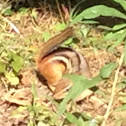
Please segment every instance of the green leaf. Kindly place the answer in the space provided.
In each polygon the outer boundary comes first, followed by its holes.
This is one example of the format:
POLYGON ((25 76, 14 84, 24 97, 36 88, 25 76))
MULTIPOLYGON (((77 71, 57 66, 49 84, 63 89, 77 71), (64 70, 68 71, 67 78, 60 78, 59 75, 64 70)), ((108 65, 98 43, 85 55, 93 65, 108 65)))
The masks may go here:
POLYGON ((92 121, 88 121, 84 122, 83 126, 90 126, 90 122, 92 121))
POLYGON ((38 14, 38 13, 35 8, 33 9, 32 10, 31 16, 36 19, 38 14))
POLYGON ((94 86, 100 82, 101 81, 102 81, 101 77, 99 76, 95 77, 90 80, 86 79, 84 76, 78 75, 67 75, 66 77, 72 80, 74 84, 73 86, 69 91, 67 95, 61 103, 59 107, 57 116, 62 115, 60 114, 64 113, 66 106, 67 102, 72 99, 74 99, 78 96, 85 90, 94 86))
POLYGON ((21 17, 25 16, 25 17, 29 15, 28 12, 28 8, 22 7, 20 9, 19 7, 18 13, 17 13, 15 18, 17 19, 15 20, 21 20, 21 17))
POLYGON ((81 23, 88 24, 98 24, 99 22, 98 21, 88 20, 83 20, 85 21, 81 21, 81 23))
POLYGON ((94 6, 87 9, 83 11, 73 19, 72 24, 74 24, 79 22, 83 20, 84 19, 91 19, 101 16, 109 16, 121 18, 126 20, 126 15, 114 8, 109 7, 102 5, 96 5, 98 6, 94 6))
POLYGON ((6 70, 6 65, 0 62, 0 73, 4 73, 6 70))
POLYGON ((72 43, 73 42, 73 38, 69 38, 62 44, 67 45, 68 45, 72 43))
POLYGON ((117 40, 112 46, 110 50, 109 48, 110 52, 112 50, 126 39, 126 28, 125 30, 121 30, 116 32, 115 33, 111 32, 106 35, 104 39, 106 40, 110 40, 108 39, 113 40, 117 40))
POLYGON ((116 68, 118 66, 117 63, 112 62, 103 66, 100 72, 100 74, 102 78, 108 78, 111 74, 116 68))
POLYGON ((54 27, 55 30, 58 31, 64 30, 66 28, 66 24, 64 23, 59 23, 59 22, 55 24, 54 27))
POLYGON ((124 0, 112 0, 118 3, 122 6, 125 11, 126 11, 126 1, 124 0))
POLYGON ((125 111, 126 109, 126 104, 123 105, 115 109, 115 111, 125 111))
POLYGON ((99 25, 98 28, 103 29, 109 31, 113 30, 111 29, 113 28, 107 27, 109 26, 99 25))
POLYGON ((11 62, 11 66, 18 74, 19 70, 21 70, 22 66, 20 64, 19 65, 17 61, 13 61, 11 62))
POLYGON ((31 90, 34 97, 35 98, 37 98, 37 91, 36 86, 33 82, 32 87, 32 89, 31 90))
POLYGON ((18 85, 19 83, 19 78, 17 77, 12 77, 10 78, 9 79, 9 80, 12 86, 13 85, 18 85))
POLYGON ((7 78, 11 85, 18 85, 19 83, 19 78, 15 76, 16 75, 12 72, 8 72, 10 73, 5 73, 5 77, 7 78))
POLYGON ((126 39, 126 28, 125 30, 121 30, 118 32, 119 34, 117 35, 121 34, 120 35, 117 40, 114 44, 113 46, 115 47, 119 45, 121 43, 126 39), (119 32, 122 31, 122 34, 120 33, 119 32))
POLYGON ((11 65, 12 68, 18 73, 21 69, 22 68, 24 63, 23 58, 16 54, 12 52, 10 52, 11 57, 13 60, 10 65, 11 65))
POLYGON ((108 40, 112 40, 115 39, 113 40, 117 39, 116 34, 117 33, 110 32, 103 38, 107 41, 108 40))
POLYGON ((74 115, 70 113, 66 113, 65 115, 66 115, 67 120, 73 124, 75 124, 77 126, 81 126, 82 125, 74 115))
POLYGON ((51 37, 49 32, 44 32, 42 36, 42 37, 44 40, 44 42, 48 41, 50 37, 51 37))
POLYGON ((85 112, 81 112, 83 113, 80 113, 82 117, 86 120, 92 120, 93 118, 86 113, 85 112))
POLYGON ((115 25, 112 29, 113 31, 121 29, 125 27, 126 27, 126 23, 124 24, 115 25))
POLYGON ((116 32, 111 32, 107 34, 104 38, 106 40, 120 40, 121 38, 121 41, 124 40, 124 39, 126 36, 125 32, 126 34, 126 29, 122 29, 124 30, 120 30, 116 32))
POLYGON ((80 30, 80 32, 82 33, 82 37, 83 36, 86 38, 90 30, 90 27, 82 27, 80 30))
POLYGON ((13 12, 10 6, 9 6, 6 8, 2 9, 1 15, 2 14, 4 14, 6 16, 10 16, 14 14, 14 10, 13 12))
POLYGON ((21 14, 26 14, 28 12, 28 8, 22 7, 20 8, 19 8, 18 12, 23 13, 21 14))

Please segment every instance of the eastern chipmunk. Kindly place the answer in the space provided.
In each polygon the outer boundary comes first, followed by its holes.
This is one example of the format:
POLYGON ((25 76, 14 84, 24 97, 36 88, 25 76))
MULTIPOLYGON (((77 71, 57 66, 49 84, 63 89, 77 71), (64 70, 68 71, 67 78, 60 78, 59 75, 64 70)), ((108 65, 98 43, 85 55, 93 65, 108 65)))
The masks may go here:
POLYGON ((88 64, 82 55, 73 49, 69 48, 66 48, 58 47, 59 44, 63 43, 64 40, 73 35, 73 31, 72 27, 69 27, 67 28, 59 34, 50 39, 45 43, 42 46, 37 62, 38 69, 43 76, 47 81, 49 87, 54 94, 54 98, 57 99, 62 99, 64 96, 66 92, 64 92, 72 86, 72 82, 68 79, 66 78, 62 78, 63 75, 69 73, 75 73, 86 76, 87 77, 91 77, 91 76, 88 64))

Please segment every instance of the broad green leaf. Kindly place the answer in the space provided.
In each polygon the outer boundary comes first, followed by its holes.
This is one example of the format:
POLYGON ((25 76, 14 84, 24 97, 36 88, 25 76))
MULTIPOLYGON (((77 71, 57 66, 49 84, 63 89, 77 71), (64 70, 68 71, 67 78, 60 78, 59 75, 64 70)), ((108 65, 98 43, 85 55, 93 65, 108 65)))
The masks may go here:
POLYGON ((80 32, 82 33, 82 37, 83 36, 86 38, 90 30, 90 27, 82 27, 80 30, 80 32))
POLYGON ((117 32, 113 33, 113 32, 108 33, 105 37, 105 40, 110 40, 108 39, 113 40, 117 40, 112 46, 109 50, 110 51, 111 51, 117 46, 121 43, 126 39, 126 28, 125 30, 121 30, 117 32))
POLYGON ((21 69, 22 68, 22 64, 19 63, 18 65, 18 61, 12 61, 11 63, 11 67, 18 73, 21 69))
POLYGON ((89 126, 91 121, 87 121, 85 122, 84 122, 83 126, 89 126))
POLYGON ((13 60, 10 65, 11 65, 12 68, 18 73, 21 69, 22 68, 24 63, 23 58, 16 54, 12 52, 10 52, 11 57, 13 60))
POLYGON ((35 8, 33 9, 32 10, 31 16, 36 19, 38 14, 38 13, 35 8))
POLYGON ((1 14, 4 14, 6 16, 10 16, 14 14, 14 11, 12 11, 11 6, 7 6, 9 7, 2 9, 1 14))
POLYGON ((101 77, 104 78, 108 78, 118 65, 117 64, 117 63, 112 62, 103 66, 100 72, 101 77))
POLYGON ((12 86, 13 85, 18 85, 19 83, 19 78, 17 77, 12 77, 10 78, 9 79, 9 80, 12 86))
POLYGON ((113 31, 121 29, 125 27, 126 27, 126 22, 125 24, 121 24, 115 25, 112 29, 113 31))
POLYGON ((116 32, 111 32, 107 34, 104 38, 106 40, 119 40, 121 38, 125 38, 126 36, 125 32, 126 34, 126 30, 124 29, 122 30, 120 30, 116 32))
POLYGON ((117 38, 117 33, 110 32, 103 38, 107 41, 108 40, 116 40, 117 38))
POLYGON ((120 36, 114 44, 113 47, 115 47, 119 45, 121 43, 126 39, 126 29, 124 30, 123 30, 122 34, 120 36))
POLYGON ((75 124, 77 126, 82 126, 82 125, 74 115, 70 113, 66 113, 65 115, 66 115, 67 120, 73 124, 75 124))
POLYGON ((45 42, 50 39, 51 36, 49 32, 44 32, 42 35, 43 40, 44 38, 44 42, 45 42))
POLYGON ((6 65, 0 62, 0 73, 4 73, 6 70, 6 65))
POLYGON ((11 10, 9 9, 5 11, 4 14, 6 16, 10 16, 14 14, 15 13, 11 10))
POLYGON ((91 79, 91 80, 86 79, 84 76, 78 75, 67 75, 66 77, 72 80, 74 84, 71 89, 70 89, 68 93, 64 99, 61 103, 59 107, 57 116, 62 115, 60 114, 64 113, 66 106, 67 102, 72 99, 74 99, 82 93, 83 91, 96 85, 101 81, 102 81, 101 77, 99 76, 96 77, 91 79))
POLYGON ((114 8, 109 7, 102 5, 96 5, 98 6, 94 6, 87 9, 83 11, 79 14, 73 19, 72 24, 78 23, 79 22, 83 20, 84 19, 91 19, 101 16, 109 16, 121 18, 126 20, 126 15, 114 8))
POLYGON ((82 126, 82 125, 85 121, 83 117, 81 116, 77 116, 78 118, 78 120, 81 125, 82 126))
POLYGON ((72 43, 73 42, 73 38, 69 38, 62 44, 67 45, 68 45, 72 43))
POLYGON ((93 118, 84 112, 82 113, 80 113, 83 118, 87 120, 92 120, 93 118))
POLYGON ((54 26, 54 28, 56 31, 60 31, 65 29, 66 28, 66 24, 65 23, 61 23, 57 22, 54 26))
POLYGON ((19 8, 18 12, 23 13, 21 14, 26 14, 28 12, 28 8, 22 7, 20 8, 19 8))
POLYGON ((28 13, 28 8, 22 7, 20 9, 19 7, 18 13, 17 13, 15 18, 17 19, 15 20, 20 20, 21 18, 21 17, 30 15, 28 13))
POLYGON ((118 3, 122 6, 125 11, 126 11, 126 0, 112 0, 118 3))
POLYGON ((19 83, 19 78, 15 76, 15 74, 11 72, 9 73, 5 73, 5 77, 7 78, 11 85, 18 85, 19 83))

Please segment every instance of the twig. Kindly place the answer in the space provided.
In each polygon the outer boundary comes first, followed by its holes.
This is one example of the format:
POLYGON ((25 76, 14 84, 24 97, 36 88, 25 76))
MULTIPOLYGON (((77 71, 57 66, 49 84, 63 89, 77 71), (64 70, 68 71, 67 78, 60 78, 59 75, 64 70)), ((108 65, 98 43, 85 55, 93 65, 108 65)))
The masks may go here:
POLYGON ((1 80, 3 84, 4 85, 7 92, 8 92, 8 87, 6 83, 7 82, 5 82, 3 77, 1 77, 1 80))
POLYGON ((56 0, 57 7, 62 21, 64 22, 63 14, 62 14, 59 4, 58 0, 56 0))
POLYGON ((4 21, 8 23, 13 30, 18 34, 21 34, 18 28, 11 22, 6 18, 4 17, 2 17, 4 21))
POLYGON ((101 126, 105 126, 106 124, 106 122, 109 116, 110 112, 114 99, 115 92, 116 86, 118 80, 118 76, 120 68, 123 62, 124 57, 124 53, 123 53, 120 58, 119 62, 119 66, 116 71, 114 80, 112 90, 110 102, 109 102, 107 110, 104 116, 104 120, 101 125, 101 126))

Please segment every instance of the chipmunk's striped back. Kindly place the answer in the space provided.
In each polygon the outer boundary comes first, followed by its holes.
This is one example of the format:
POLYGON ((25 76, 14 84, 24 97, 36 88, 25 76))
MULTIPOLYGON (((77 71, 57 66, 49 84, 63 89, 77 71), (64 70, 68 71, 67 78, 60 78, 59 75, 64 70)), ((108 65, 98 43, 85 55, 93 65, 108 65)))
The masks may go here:
POLYGON ((87 62, 86 59, 81 55, 83 54, 81 54, 75 50, 70 48, 63 48, 61 47, 57 49, 52 52, 47 56, 49 56, 53 55, 53 57, 49 60, 56 61, 56 60, 63 63, 66 67, 65 73, 77 73, 83 75, 87 77, 90 77, 91 76, 89 71, 89 67, 87 62))

